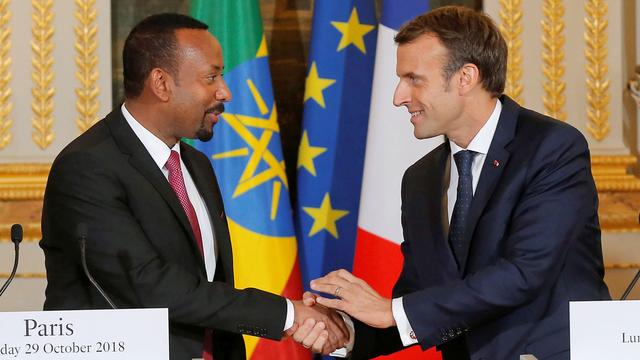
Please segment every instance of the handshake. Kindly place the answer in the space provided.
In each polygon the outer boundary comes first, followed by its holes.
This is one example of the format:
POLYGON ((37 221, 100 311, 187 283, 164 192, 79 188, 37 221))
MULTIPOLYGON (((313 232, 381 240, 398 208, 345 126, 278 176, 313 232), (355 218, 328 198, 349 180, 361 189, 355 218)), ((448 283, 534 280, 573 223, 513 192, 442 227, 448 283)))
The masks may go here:
POLYGON ((353 330, 349 328, 345 322, 347 315, 373 327, 380 328, 387 328, 396 325, 392 311, 392 300, 381 296, 363 280, 356 277, 347 271, 342 269, 330 273, 320 278, 311 281, 311 288, 316 292, 333 295, 333 299, 328 298, 308 292, 304 293, 302 300, 293 301, 295 314, 294 325, 285 332, 285 336, 291 337, 297 342, 316 353, 329 354, 340 348, 346 347, 353 340, 352 336, 353 330))

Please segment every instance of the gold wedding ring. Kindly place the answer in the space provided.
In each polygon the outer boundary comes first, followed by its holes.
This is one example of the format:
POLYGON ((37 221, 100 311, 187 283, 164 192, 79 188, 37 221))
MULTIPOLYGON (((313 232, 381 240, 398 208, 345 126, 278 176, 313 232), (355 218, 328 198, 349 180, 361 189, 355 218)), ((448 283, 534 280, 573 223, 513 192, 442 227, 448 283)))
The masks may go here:
POLYGON ((334 296, 339 298, 340 297, 339 293, 340 295, 340 292, 342 289, 339 285, 334 292, 334 296))

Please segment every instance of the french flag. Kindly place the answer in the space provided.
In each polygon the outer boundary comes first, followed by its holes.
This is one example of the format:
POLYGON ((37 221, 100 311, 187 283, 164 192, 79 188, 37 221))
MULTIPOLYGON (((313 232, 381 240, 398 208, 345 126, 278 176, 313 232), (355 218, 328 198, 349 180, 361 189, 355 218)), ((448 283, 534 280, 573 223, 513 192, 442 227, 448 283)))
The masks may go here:
MULTIPOLYGON (((353 271, 355 275, 365 280, 384 296, 390 297, 392 289, 401 271, 402 263, 400 244, 403 239, 401 223, 401 180, 405 170, 412 164, 444 141, 441 137, 418 141, 413 135, 413 127, 410 121, 410 116, 405 107, 397 108, 392 104, 393 94, 399 78, 395 75, 396 61, 396 48, 394 36, 405 22, 429 10, 429 2, 425 0, 383 0, 381 19, 379 25, 365 158, 353 271)), ((423 353, 417 345, 400 352, 380 359, 441 359, 440 354, 433 349, 423 353)))

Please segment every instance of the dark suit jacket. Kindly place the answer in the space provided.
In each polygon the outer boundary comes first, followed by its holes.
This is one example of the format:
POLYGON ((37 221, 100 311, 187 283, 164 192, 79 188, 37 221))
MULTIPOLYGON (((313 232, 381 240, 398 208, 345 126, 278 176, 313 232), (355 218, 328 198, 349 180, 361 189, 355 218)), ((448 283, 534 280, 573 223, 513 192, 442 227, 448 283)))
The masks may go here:
POLYGON ((245 359, 245 353, 241 333, 276 339, 281 337, 286 315, 286 303, 284 298, 255 289, 238 290, 233 287, 232 250, 221 196, 213 170, 207 157, 186 144, 181 144, 181 156, 208 208, 218 249, 216 281, 208 283, 204 265, 187 218, 175 194, 164 176, 122 115, 121 110, 117 109, 67 146, 57 157, 51 168, 44 199, 41 246, 45 254, 48 284, 44 309, 85 309, 108 308, 107 304, 88 281, 82 270, 76 228, 79 223, 88 224, 87 264, 94 277, 120 308, 165 307, 169 309, 171 359, 188 359, 201 356, 204 328, 214 329, 214 354, 216 359, 245 359))
MULTIPOLYGON (((468 352, 472 360, 518 359, 520 354, 534 354, 539 359, 569 359, 569 301, 611 299, 603 279, 604 273, 598 217, 598 198, 590 168, 590 158, 587 143, 580 132, 568 125, 519 106, 508 97, 502 96, 503 109, 480 176, 471 207, 466 232, 466 250, 458 265, 448 242, 446 226, 446 206, 442 205, 448 187, 450 150, 448 140, 414 164, 405 173, 402 186, 402 218, 404 241, 401 247, 404 257, 403 270, 394 288, 394 297, 403 296, 404 309, 421 347, 425 349, 437 345, 443 352, 444 360, 460 359, 460 353, 468 352)), ((397 351, 401 345, 396 327, 377 332, 358 323, 353 358, 368 358, 376 354, 397 351)))

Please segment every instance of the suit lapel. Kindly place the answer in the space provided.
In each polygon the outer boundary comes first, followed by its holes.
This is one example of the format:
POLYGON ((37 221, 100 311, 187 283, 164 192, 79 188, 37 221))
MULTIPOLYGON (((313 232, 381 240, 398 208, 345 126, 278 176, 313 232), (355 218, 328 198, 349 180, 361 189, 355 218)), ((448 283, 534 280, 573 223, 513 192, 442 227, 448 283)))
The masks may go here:
POLYGON ((508 97, 504 95, 499 99, 502 103, 502 109, 494 135, 488 152, 483 165, 481 173, 469 212, 463 244, 462 256, 460 260, 460 268, 461 274, 465 274, 468 255, 476 225, 488 202, 491 197, 510 158, 510 153, 506 147, 514 137, 519 109, 519 105, 508 97))
MULTIPOLYGON (((416 195, 417 199, 410 199, 418 206, 415 210, 415 214, 426 221, 426 226, 421 227, 425 232, 422 237, 429 240, 419 241, 417 246, 422 248, 415 253, 430 254, 438 254, 435 258, 441 262, 440 271, 448 278, 458 278, 458 267, 447 238, 447 213, 443 205, 448 184, 444 181, 449 177, 446 173, 450 152, 449 141, 445 141, 441 146, 434 150, 433 156, 428 159, 421 167, 417 186, 419 190, 416 195)), ((424 266, 422 269, 428 270, 424 266)))
MULTIPOLYGON (((107 116, 106 122, 120 150, 124 153, 130 155, 129 160, 133 168, 140 172, 153 186, 167 203, 182 226, 189 236, 191 245, 196 254, 200 254, 192 229, 185 212, 173 190, 170 186, 166 178, 144 146, 127 123, 119 107, 107 116)), ((197 256, 202 263, 202 267, 204 270, 204 263, 201 256, 197 256)))
POLYGON ((197 164, 195 150, 182 142, 181 147, 182 158, 192 178, 208 209, 218 253, 217 257, 216 276, 222 274, 224 281, 233 284, 232 269, 232 253, 227 224, 222 200, 215 175, 213 177, 210 168, 204 168, 197 164))

